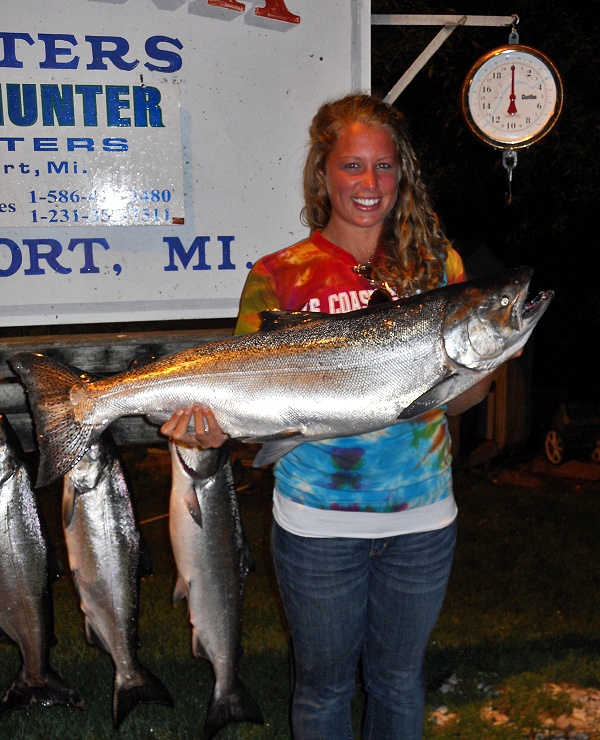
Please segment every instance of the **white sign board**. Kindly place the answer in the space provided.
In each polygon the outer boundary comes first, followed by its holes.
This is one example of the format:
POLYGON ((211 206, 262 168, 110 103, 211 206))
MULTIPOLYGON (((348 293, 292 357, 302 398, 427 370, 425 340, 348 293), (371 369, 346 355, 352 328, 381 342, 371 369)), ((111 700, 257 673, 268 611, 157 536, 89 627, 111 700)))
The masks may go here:
POLYGON ((370 86, 370 2, 366 0, 243 0, 18 0, 0 20, 0 326, 234 317, 247 271, 258 257, 292 244, 307 234, 300 222, 302 168, 310 119, 323 100, 370 86))
POLYGON ((27 227, 36 225, 55 227, 114 225, 165 225, 184 222, 183 169, 179 86, 167 78, 150 85, 113 85, 109 79, 96 84, 60 83, 37 83, 34 76, 26 83, 5 82, 0 84, 0 119, 3 136, 0 144, 4 145, 2 186, 4 193, 11 192, 11 201, 1 218, 2 227, 27 227), (98 129, 115 130, 117 135, 103 137, 100 145, 90 133, 98 129), (24 145, 31 140, 31 149, 24 145))

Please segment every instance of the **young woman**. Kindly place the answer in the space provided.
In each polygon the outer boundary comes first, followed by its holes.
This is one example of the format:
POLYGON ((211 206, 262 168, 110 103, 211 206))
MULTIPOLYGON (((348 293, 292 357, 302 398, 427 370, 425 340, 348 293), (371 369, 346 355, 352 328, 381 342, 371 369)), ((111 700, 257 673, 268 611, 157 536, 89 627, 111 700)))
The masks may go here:
MULTIPOLYGON (((442 408, 382 430, 358 436, 304 443, 276 462, 271 545, 279 587, 292 638, 296 678, 292 707, 292 735, 298 740, 352 740, 350 707, 359 665, 368 697, 363 737, 369 740, 418 740, 422 735, 424 716, 423 656, 439 614, 448 582, 454 550, 456 506, 452 490, 450 443, 445 413, 460 413, 483 398, 489 390, 490 378, 442 408)), ((400 113, 374 96, 358 94, 323 104, 312 121, 308 154, 304 171, 304 219, 310 230, 309 238, 259 260, 250 271, 242 296, 236 334, 258 330, 263 309, 312 310, 333 313, 365 307, 377 286, 398 297, 466 279, 460 257, 447 240, 433 210, 400 113)), ((162 428, 163 433, 181 444, 217 447, 226 439, 209 408, 180 409, 162 428), (186 431, 194 419, 196 434, 186 431)))

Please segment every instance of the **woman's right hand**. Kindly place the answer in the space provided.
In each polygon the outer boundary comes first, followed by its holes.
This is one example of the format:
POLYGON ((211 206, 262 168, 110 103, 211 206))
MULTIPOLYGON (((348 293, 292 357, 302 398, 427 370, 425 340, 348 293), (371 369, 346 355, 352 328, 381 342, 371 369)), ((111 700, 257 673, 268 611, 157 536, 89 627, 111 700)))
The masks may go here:
POLYGON ((221 447, 229 437, 220 428, 213 413, 210 409, 199 404, 189 407, 176 410, 168 421, 163 424, 160 431, 172 441, 177 444, 194 448, 213 449, 221 447), (193 423, 194 429, 194 434, 189 432, 189 428, 193 423))

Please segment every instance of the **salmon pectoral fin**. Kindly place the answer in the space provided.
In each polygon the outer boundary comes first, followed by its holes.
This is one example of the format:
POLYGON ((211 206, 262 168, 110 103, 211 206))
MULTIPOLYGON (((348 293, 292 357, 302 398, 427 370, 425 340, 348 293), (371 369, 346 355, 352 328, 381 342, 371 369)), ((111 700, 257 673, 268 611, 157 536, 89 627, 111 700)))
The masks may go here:
POLYGON ((287 437, 269 440, 267 439, 252 439, 246 441, 253 442, 263 442, 263 445, 254 458, 253 465, 256 468, 271 464, 298 446, 308 440, 299 432, 295 432, 287 437))
POLYGON ((438 408, 456 395, 456 385, 459 380, 459 375, 453 374, 446 378, 423 394, 414 401, 401 412, 397 418, 400 420, 405 420, 414 418, 433 409, 438 408))
POLYGON ((194 522, 201 528, 203 527, 203 517, 200 503, 195 490, 191 485, 184 495, 184 497, 186 508, 194 522))

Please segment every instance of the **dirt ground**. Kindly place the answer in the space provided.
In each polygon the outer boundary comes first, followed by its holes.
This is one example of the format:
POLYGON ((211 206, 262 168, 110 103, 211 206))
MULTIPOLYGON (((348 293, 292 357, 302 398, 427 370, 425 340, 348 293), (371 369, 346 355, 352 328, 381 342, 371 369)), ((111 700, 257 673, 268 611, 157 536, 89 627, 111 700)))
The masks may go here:
MULTIPOLYGON (((498 472, 498 481, 535 489, 542 485, 545 478, 563 479, 566 485, 573 486, 597 487, 600 495, 600 465, 578 460, 571 460, 559 465, 552 465, 542 456, 535 456, 531 460, 511 468, 498 472)), ((566 692, 575 706, 571 713, 562 715, 555 720, 547 720, 547 733, 543 738, 567 738, 571 740, 600 740, 600 690, 593 688, 583 688, 566 685, 548 685, 549 690, 561 690, 566 692)), ((508 722, 508 717, 501 715, 490 710, 488 718, 496 724, 504 724, 508 722)), ((442 719, 442 723, 449 720, 447 716, 442 719)), ((542 736, 538 736, 535 740, 541 740, 542 736)))

